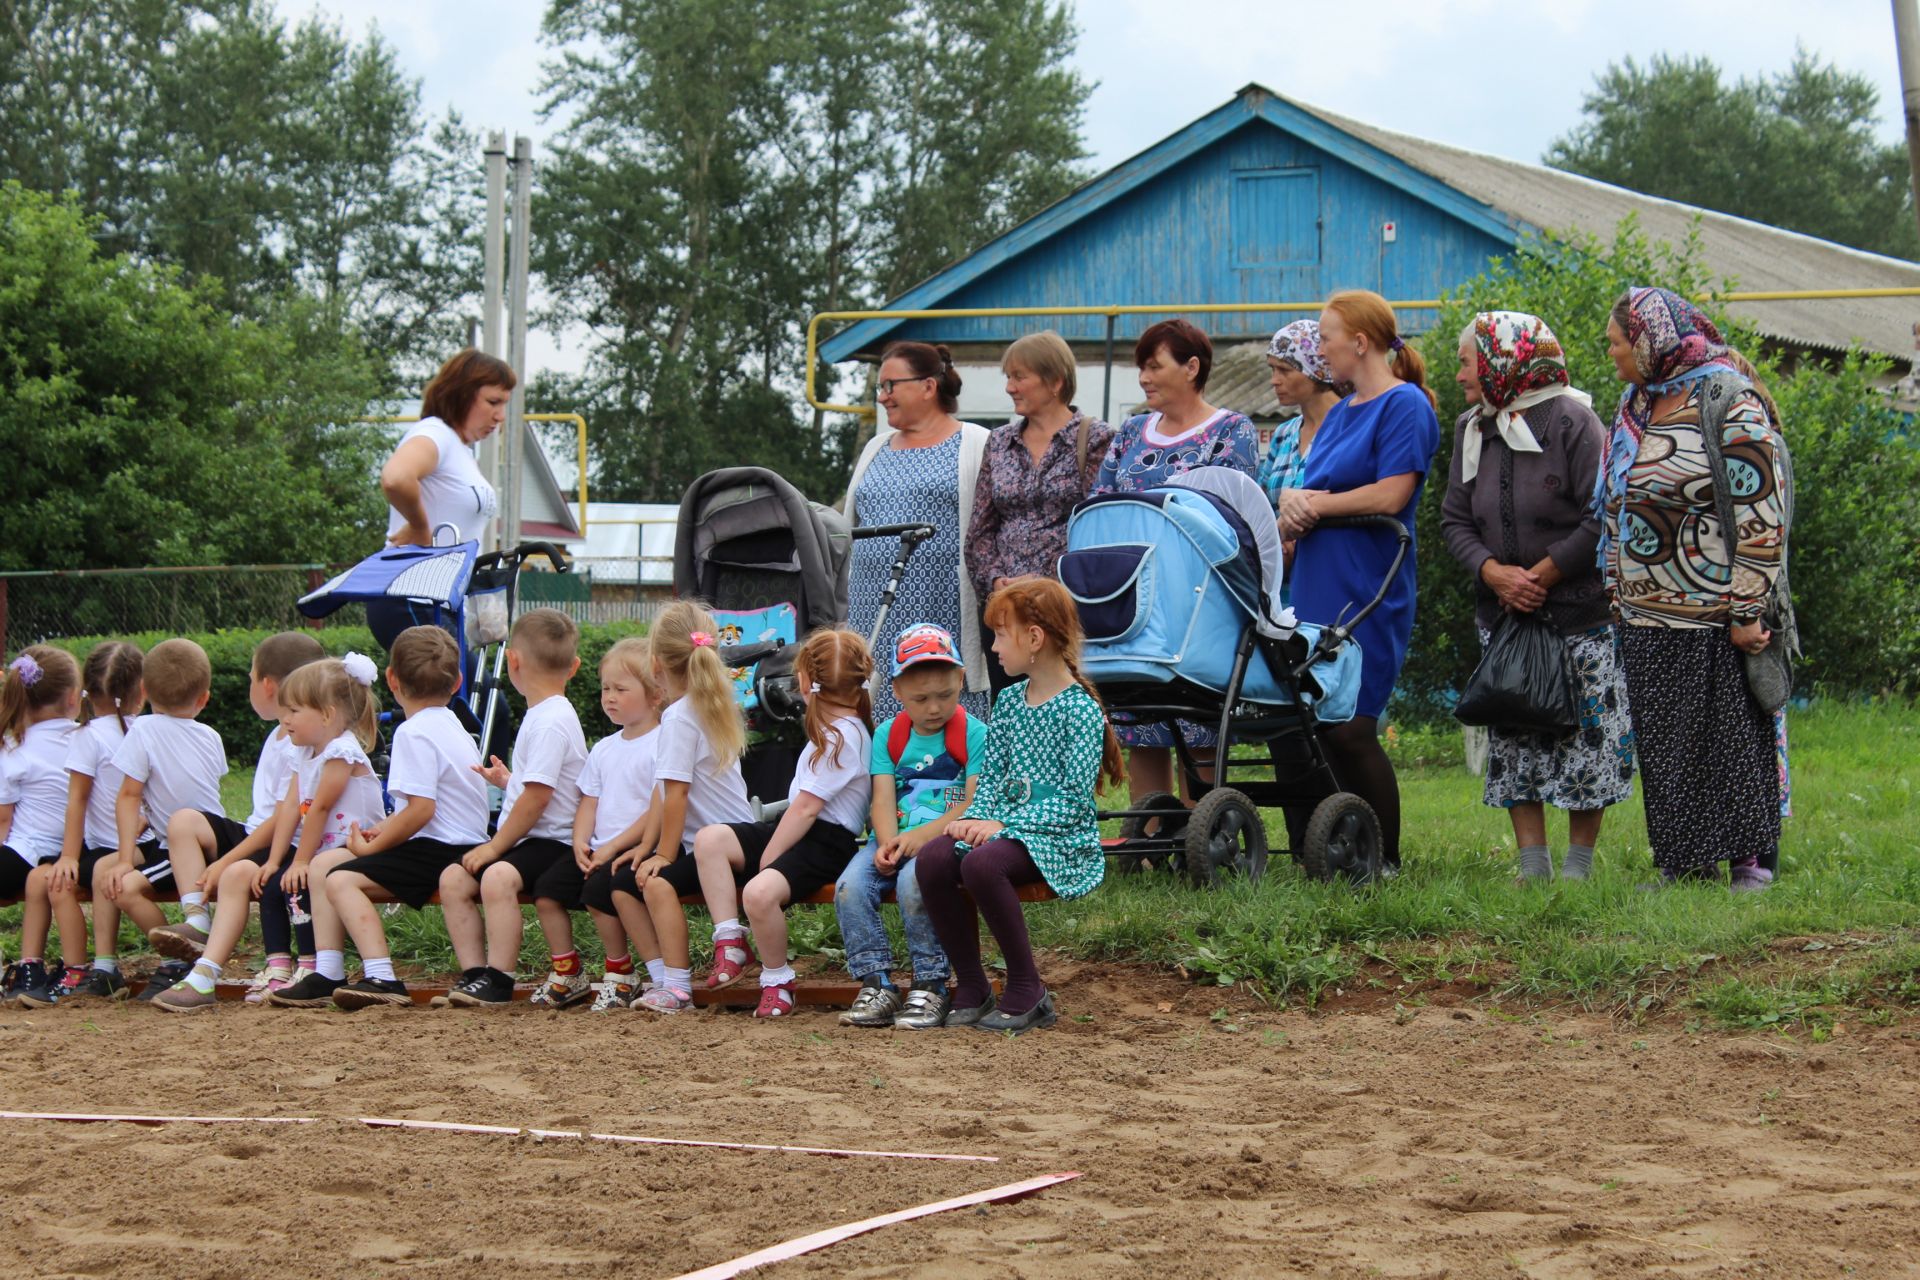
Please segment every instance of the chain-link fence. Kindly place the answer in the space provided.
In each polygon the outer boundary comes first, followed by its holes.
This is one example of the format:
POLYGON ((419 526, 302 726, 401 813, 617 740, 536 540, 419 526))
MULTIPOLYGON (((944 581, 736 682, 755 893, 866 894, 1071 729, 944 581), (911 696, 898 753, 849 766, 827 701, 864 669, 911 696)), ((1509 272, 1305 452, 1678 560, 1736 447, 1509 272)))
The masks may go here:
MULTIPOLYGON (((313 624, 299 614, 295 602, 339 569, 319 564, 298 564, 0 573, 0 648, 11 651, 29 643, 88 635, 121 636, 157 632, 191 634, 226 628, 293 628, 313 624)), ((326 624, 364 625, 364 610, 352 605, 330 616, 326 624)))
POLYGON ((572 573, 561 575, 532 571, 523 573, 520 580, 521 607, 545 604, 561 609, 583 624, 623 621, 651 622, 672 596, 672 564, 670 556, 580 557, 574 557, 572 573))

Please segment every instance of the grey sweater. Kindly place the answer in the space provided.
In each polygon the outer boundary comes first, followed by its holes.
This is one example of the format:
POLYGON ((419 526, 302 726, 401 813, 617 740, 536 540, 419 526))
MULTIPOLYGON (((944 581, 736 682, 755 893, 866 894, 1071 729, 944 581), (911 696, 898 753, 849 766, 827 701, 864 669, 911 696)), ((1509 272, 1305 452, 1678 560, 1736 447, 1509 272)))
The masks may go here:
POLYGON ((1470 410, 1456 422, 1455 447, 1442 508, 1442 530, 1449 550, 1476 580, 1476 621, 1489 630, 1501 611, 1498 599, 1478 576, 1487 559, 1527 568, 1550 556, 1564 580, 1549 590, 1545 608, 1562 635, 1588 631, 1612 620, 1596 558, 1600 527, 1590 502, 1603 448, 1603 428, 1595 413, 1563 395, 1526 409, 1523 416, 1543 451, 1516 454, 1489 428, 1484 436, 1478 473, 1471 483, 1461 479, 1461 444, 1466 430, 1482 431, 1478 411, 1470 410))

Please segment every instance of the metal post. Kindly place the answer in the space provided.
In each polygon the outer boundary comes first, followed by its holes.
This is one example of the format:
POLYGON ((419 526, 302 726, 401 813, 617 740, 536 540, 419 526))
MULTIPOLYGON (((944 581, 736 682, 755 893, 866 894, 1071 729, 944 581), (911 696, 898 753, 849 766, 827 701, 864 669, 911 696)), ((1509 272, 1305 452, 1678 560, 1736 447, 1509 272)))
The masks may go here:
POLYGON ((521 540, 521 491, 524 468, 525 431, 526 353, 529 300, 528 289, 532 171, 532 147, 530 139, 516 136, 514 147, 514 180, 510 258, 510 302, 508 324, 508 359, 517 376, 504 429, 504 483, 501 495, 501 535, 504 546, 515 547, 521 540))
POLYGON ((1906 135, 1910 158, 1911 180, 1914 192, 1916 218, 1920 218, 1920 0, 1893 0, 1896 51, 1900 68, 1906 135))
POLYGON ((1106 318, 1105 347, 1105 370, 1103 384, 1103 395, 1101 421, 1112 424, 1111 408, 1112 375, 1117 314, 1110 312, 1106 318))
MULTIPOLYGON (((507 166, 506 135, 502 130, 489 133, 484 153, 485 167, 486 213, 483 244, 483 292, 480 348, 497 357, 503 353, 501 326, 504 284, 506 189, 507 166)), ((481 472, 498 492, 502 486, 498 432, 479 445, 477 458, 481 472)), ((488 545, 497 544, 499 524, 497 516, 481 540, 488 545)))

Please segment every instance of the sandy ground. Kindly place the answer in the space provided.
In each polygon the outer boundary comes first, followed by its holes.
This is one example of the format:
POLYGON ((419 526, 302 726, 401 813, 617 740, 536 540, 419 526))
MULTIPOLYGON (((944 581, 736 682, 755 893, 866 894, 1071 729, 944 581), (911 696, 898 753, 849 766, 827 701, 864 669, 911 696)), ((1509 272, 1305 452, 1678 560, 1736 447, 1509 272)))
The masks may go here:
POLYGON ((13 1276, 537 1277, 670 1276, 827 1226, 1059 1170, 1086 1175, 1029 1200, 898 1225, 761 1273, 845 1276, 1888 1276, 1920 1273, 1915 1148, 1920 1029, 1847 1027, 1830 1043, 1703 1034, 1576 1015, 1511 1018, 1483 1006, 1446 1004, 1314 1014, 1221 1006, 1221 994, 1136 969, 1052 964, 1065 1016, 1055 1030, 1015 1040, 962 1031, 923 1035, 843 1029, 825 1012, 767 1025, 715 1010, 653 1024, 637 1015, 375 1011, 352 1014, 226 1008, 194 1019, 104 1005, 0 1013, 0 1068, 6 1109, 323 1116, 308 1127, 167 1127, 0 1121, 0 1275, 13 1276), (679 1137, 999 1155, 992 1165, 740 1153, 361 1128, 361 1114, 679 1137))

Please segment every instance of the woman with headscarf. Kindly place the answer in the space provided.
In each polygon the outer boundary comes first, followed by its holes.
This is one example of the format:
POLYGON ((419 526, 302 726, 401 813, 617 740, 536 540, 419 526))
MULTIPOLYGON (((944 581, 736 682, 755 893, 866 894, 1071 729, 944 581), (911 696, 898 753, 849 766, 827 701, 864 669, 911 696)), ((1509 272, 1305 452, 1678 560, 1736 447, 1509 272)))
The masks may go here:
POLYGON ((1633 768, 1632 729, 1605 587, 1595 559, 1601 527, 1590 502, 1606 435, 1587 395, 1571 387, 1562 348, 1545 321, 1525 313, 1498 311, 1474 315, 1460 335, 1457 379, 1469 406, 1456 425, 1454 456, 1441 514, 1447 548, 1477 580, 1476 622, 1484 648, 1502 611, 1538 615, 1564 640, 1580 723, 1567 733, 1490 729, 1484 803, 1509 811, 1524 880, 1546 880, 1554 875, 1543 805, 1569 810, 1569 840, 1560 875, 1571 880, 1587 879, 1605 808, 1630 797, 1633 768))
MULTIPOLYGON (((1309 450, 1325 416, 1342 397, 1352 393, 1352 384, 1337 380, 1320 352, 1320 331, 1318 321, 1304 318, 1282 326, 1271 338, 1267 356, 1272 390, 1280 407, 1297 411, 1276 427, 1255 476, 1267 492, 1278 514, 1283 490, 1300 488, 1309 450)), ((1295 550, 1291 539, 1282 542, 1289 563, 1295 550)), ((1283 599, 1290 599, 1290 584, 1283 584, 1283 599)))
POLYGON ((1641 765, 1649 842, 1662 879, 1705 878, 1726 861, 1734 891, 1764 890, 1771 881, 1781 825, 1775 718, 1751 696, 1741 655, 1762 653, 1771 637, 1762 613, 1781 564, 1786 529, 1776 431, 1763 400, 1737 366, 1715 325, 1691 303, 1668 289, 1640 287, 1627 291, 1614 303, 1607 329, 1610 355, 1626 387, 1604 453, 1594 496, 1603 527, 1599 559, 1620 623, 1619 640, 1641 765), (1729 476, 1735 531, 1724 530, 1716 511, 1716 480, 1704 440, 1706 431, 1717 431, 1729 476))

